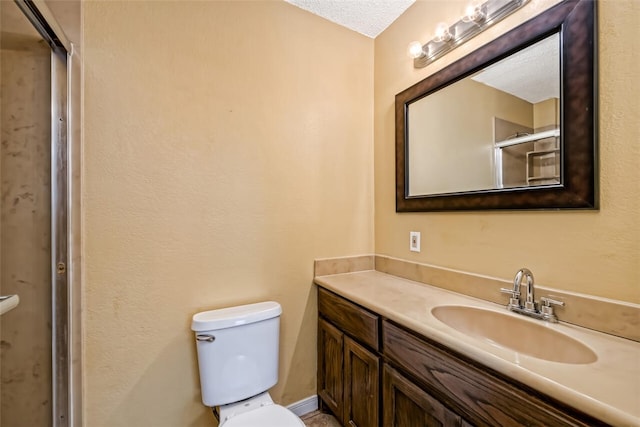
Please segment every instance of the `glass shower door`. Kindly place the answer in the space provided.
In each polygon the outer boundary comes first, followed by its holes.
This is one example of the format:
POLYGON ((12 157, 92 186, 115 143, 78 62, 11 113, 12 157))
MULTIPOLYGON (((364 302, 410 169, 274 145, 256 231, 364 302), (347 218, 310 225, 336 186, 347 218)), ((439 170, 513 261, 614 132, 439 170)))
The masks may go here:
POLYGON ((52 294, 51 135, 51 49, 13 1, 0 1, 1 32, 0 69, 1 98, 0 115, 1 140, 0 151, 0 296, 19 295, 19 304, 0 317, 0 427, 52 426, 52 294))

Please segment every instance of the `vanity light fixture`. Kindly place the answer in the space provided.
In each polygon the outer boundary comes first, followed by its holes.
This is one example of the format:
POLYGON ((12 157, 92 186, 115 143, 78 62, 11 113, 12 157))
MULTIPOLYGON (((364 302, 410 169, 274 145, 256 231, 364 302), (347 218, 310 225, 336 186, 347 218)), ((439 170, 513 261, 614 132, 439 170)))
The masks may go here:
POLYGON ((526 4, 530 0, 488 0, 483 3, 481 0, 473 0, 467 6, 461 19, 449 27, 446 23, 437 24, 435 35, 430 41, 423 45, 419 41, 410 42, 407 52, 414 61, 414 68, 423 68, 445 54, 506 17, 526 4))

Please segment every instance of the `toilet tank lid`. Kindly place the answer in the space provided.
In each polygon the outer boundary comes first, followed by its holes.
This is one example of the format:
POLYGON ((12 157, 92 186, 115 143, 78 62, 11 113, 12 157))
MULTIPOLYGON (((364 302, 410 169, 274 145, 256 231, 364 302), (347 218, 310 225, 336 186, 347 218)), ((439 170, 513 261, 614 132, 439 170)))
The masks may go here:
POLYGON ((244 305, 213 310, 198 313, 193 316, 192 321, 191 329, 196 332, 209 331, 223 329, 241 325, 253 323, 279 316, 283 312, 279 303, 272 301, 244 305))

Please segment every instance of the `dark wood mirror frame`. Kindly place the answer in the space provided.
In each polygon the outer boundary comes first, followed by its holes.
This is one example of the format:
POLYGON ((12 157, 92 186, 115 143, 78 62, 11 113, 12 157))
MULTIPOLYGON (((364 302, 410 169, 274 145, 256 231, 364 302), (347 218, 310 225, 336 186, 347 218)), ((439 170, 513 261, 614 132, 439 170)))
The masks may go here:
POLYGON ((596 6, 594 0, 565 0, 463 58, 396 95, 395 119, 396 133, 396 212, 518 209, 598 209, 598 190, 596 84, 596 41, 595 26, 596 6), (408 177, 406 173, 408 140, 407 127, 408 105, 520 50, 554 33, 559 33, 561 41, 561 184, 430 195, 407 196, 408 177))

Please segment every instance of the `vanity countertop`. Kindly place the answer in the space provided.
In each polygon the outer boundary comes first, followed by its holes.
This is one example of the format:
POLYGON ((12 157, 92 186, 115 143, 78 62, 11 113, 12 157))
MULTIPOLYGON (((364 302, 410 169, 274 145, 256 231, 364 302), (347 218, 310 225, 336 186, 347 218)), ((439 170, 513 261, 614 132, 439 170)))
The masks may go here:
POLYGON ((487 309, 523 318, 524 316, 509 312, 503 306, 376 271, 365 271, 315 277, 315 283, 454 350, 480 363, 588 414, 616 426, 640 426, 640 343, 564 323, 553 324, 543 321, 545 326, 575 338, 591 348, 598 355, 598 361, 587 364, 567 364, 547 361, 527 356, 482 340, 472 338, 442 323, 430 313, 434 307, 444 305, 462 305, 487 309))

